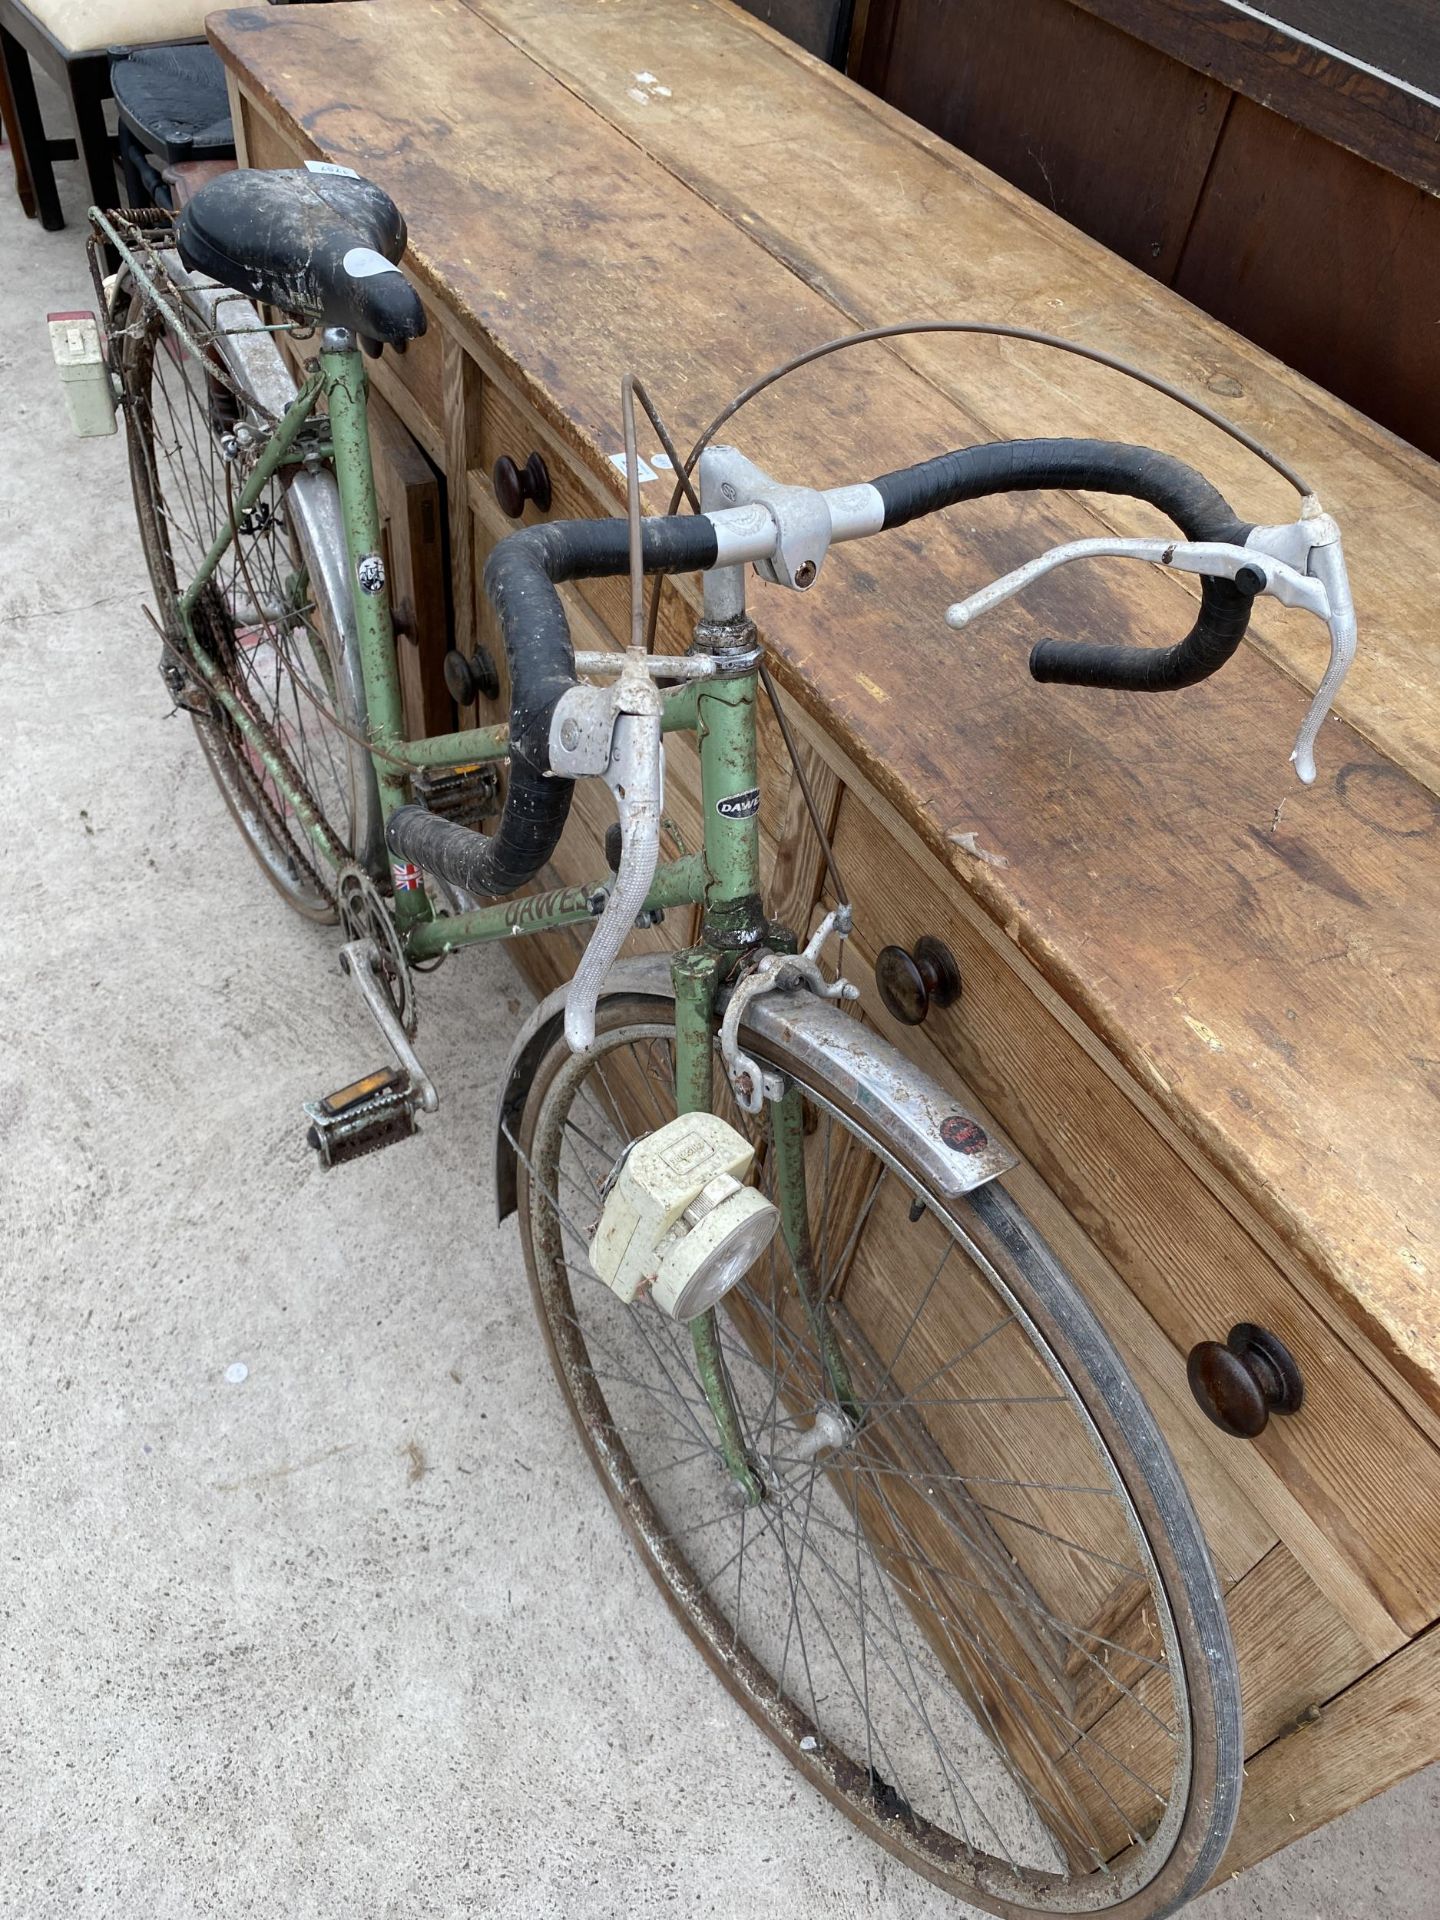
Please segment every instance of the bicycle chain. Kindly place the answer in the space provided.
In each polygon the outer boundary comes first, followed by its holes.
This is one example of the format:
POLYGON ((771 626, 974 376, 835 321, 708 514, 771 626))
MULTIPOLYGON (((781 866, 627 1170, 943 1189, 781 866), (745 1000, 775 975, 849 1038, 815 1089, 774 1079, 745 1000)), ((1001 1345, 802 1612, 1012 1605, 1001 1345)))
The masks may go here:
MULTIPOLYGON (((243 683, 227 670, 225 680, 290 782, 304 796, 325 825, 341 857, 341 866, 356 865, 352 850, 333 827, 267 720, 260 714, 243 683)), ((339 911, 339 898, 334 884, 322 874, 299 845, 263 781, 252 781, 252 788, 292 858, 330 906, 339 911)), ((199 616, 201 607, 206 607, 205 619, 211 630, 199 637, 210 642, 209 650, 223 668, 231 637, 214 633, 215 609, 202 593, 193 618, 199 616)))

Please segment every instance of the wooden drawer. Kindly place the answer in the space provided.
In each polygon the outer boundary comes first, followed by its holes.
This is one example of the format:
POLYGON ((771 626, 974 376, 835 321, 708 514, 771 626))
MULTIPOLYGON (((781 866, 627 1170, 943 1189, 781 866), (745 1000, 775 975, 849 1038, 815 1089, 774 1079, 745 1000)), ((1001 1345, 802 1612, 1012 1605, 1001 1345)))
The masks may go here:
MULTIPOLYGON (((1187 1412, 1185 1453, 1212 1463, 1239 1503, 1252 1505, 1377 1656, 1391 1650, 1440 1612, 1440 1461, 1432 1444, 1332 1328, 1325 1324, 1214 1195, 1130 1103, 1120 1087, 1039 1001, 971 919, 895 841, 852 790, 840 802, 835 846, 857 906, 856 950, 864 967, 865 1013, 912 1055, 945 1063, 1011 1138, 1052 1199, 1048 1208, 1029 1189, 1021 1196, 1038 1214, 1087 1284, 1108 1268, 1131 1298, 1096 1301, 1132 1357, 1146 1349, 1138 1371, 1161 1385, 1171 1410, 1190 1406, 1183 1365, 1190 1347, 1247 1320, 1272 1328, 1295 1354, 1306 1380, 1306 1402, 1298 1416, 1275 1419, 1254 1443, 1232 1439, 1187 1412), (880 946, 893 942, 909 948, 925 932, 940 936, 956 955, 965 983, 959 1002, 911 1030, 885 1014, 867 972, 880 946)), ((1221 1524, 1242 1520, 1238 1504, 1221 1524)))
MULTIPOLYGON (((609 517, 624 514, 623 486, 618 475, 604 481, 575 461, 517 396, 492 374, 482 374, 477 457, 470 481, 472 502, 487 512, 495 536, 546 519, 609 517), (545 461, 551 482, 552 503, 544 515, 528 502, 519 521, 506 519, 495 498, 491 477, 496 460, 506 454, 520 466, 536 450, 545 461)), ((629 628, 629 583, 624 577, 580 584, 575 590, 619 645, 627 643, 629 628)), ((658 652, 683 652, 688 646, 699 593, 686 600, 672 589, 665 593, 657 636, 658 652)), ((656 512, 668 503, 668 487, 648 482, 644 490, 645 509, 656 512)))

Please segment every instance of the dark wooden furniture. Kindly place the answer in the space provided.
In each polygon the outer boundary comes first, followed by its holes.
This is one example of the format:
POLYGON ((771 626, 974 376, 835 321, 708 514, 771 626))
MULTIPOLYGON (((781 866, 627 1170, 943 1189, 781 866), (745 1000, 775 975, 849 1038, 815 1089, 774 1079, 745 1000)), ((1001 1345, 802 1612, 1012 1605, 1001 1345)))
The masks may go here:
POLYGON ((26 168, 32 182, 36 212, 46 230, 59 230, 64 223, 53 171, 54 160, 79 156, 84 165, 91 204, 115 204, 115 150, 104 119, 104 103, 110 96, 108 51, 100 50, 75 51, 65 45, 19 0, 0 0, 0 56, 16 106, 16 148, 23 148, 26 168), (32 62, 38 62, 65 94, 75 132, 75 142, 51 139, 44 126, 34 86, 32 62))
MULTIPOLYGON (((1199 1505, 1226 1587, 1246 1696, 1247 1785, 1231 1873, 1440 1755, 1440 1198, 1433 1141, 1439 1136, 1440 688, 1433 553, 1440 542, 1437 467, 880 101, 718 0, 435 0, 417 36, 404 0, 369 5, 217 15, 210 30, 232 74, 241 155, 258 167, 318 156, 367 171, 404 209, 430 331, 372 369, 377 390, 444 475, 454 635, 496 646, 478 577, 487 550, 511 528, 492 481, 498 460, 544 457, 554 517, 619 511, 620 377, 639 371, 684 441, 761 366, 849 328, 916 313, 986 313, 1083 334, 1210 394, 1302 465, 1345 527, 1362 629, 1362 658, 1307 792, 1284 763, 1323 645, 1304 620, 1267 608, 1226 673, 1181 697, 1153 700, 1034 686, 1024 669, 1028 643, 1044 630, 1171 639, 1194 607, 1185 582, 1155 571, 1068 572, 961 640, 943 626, 948 601, 1055 540, 1149 524, 1115 500, 1064 496, 979 505, 831 557, 814 595, 757 590, 754 607, 859 915, 846 960, 868 1017, 1001 1125, 1025 1157, 1015 1188, 1103 1316, 1160 1419, 1199 1505), (1220 1431, 1191 1396, 1186 1356, 1243 1322, 1277 1334, 1307 1382, 1303 1409, 1247 1440, 1220 1431), (931 935, 958 961, 965 991, 915 1027, 896 1023, 873 988, 880 950, 931 935)), ((1294 497, 1234 445, 1112 374, 1010 345, 929 339, 870 348, 793 378, 735 419, 733 435, 778 475, 829 483, 990 437, 1099 432, 1185 451, 1255 519, 1289 518, 1294 497)), ((773 726, 765 722, 762 842, 772 909, 802 927, 824 906, 824 866, 773 726)), ((609 797, 584 782, 548 881, 579 882, 602 872, 609 797)), ((627 628, 624 581, 565 589, 578 644, 612 647, 627 628)), ((687 846, 699 840, 694 754, 678 735, 667 758, 667 809, 687 846)), ((538 988, 568 976, 577 948, 551 936, 509 949, 538 988)), ((682 649, 699 597, 692 579, 667 598, 660 646, 682 649)), ((688 917, 674 913, 636 945, 684 942, 688 917)))
POLYGON ((738 0, 746 12, 782 33, 807 51, 843 70, 847 63, 856 14, 856 0, 738 0))
POLYGON ((1440 300, 1440 11, 1427 0, 1274 0, 1259 10, 1206 0, 866 0, 852 36, 849 71, 862 82, 1145 270, 1429 452, 1440 453, 1440 388, 1432 376, 1440 300))
POLYGON ((120 166, 125 184, 125 205, 138 208, 153 205, 173 211, 177 200, 171 184, 180 169, 200 169, 202 178, 212 177, 219 162, 233 162, 235 153, 223 68, 208 43, 134 48, 111 62, 110 83, 116 106, 120 166))
POLYGON ((14 97, 4 59, 0 53, 0 134, 9 150, 14 172, 15 189, 26 218, 36 217, 36 200, 24 144, 18 133, 18 119, 14 97))

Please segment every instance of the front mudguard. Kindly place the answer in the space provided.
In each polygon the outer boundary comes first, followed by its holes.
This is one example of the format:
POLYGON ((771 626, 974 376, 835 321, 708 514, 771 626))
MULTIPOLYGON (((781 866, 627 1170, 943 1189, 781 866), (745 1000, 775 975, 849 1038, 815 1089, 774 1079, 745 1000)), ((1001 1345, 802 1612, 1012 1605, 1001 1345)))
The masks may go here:
MULTIPOLYGON (((783 1044, 804 1065, 824 1075, 846 1101, 863 1111, 879 1137, 902 1161, 911 1164, 941 1197, 953 1198, 987 1183, 1017 1165, 1017 1155, 943 1086, 857 1018, 842 1013, 835 1004, 802 990, 764 994, 751 1002, 740 1034, 783 1044)), ((518 1203, 518 1136, 524 1106, 538 1064, 563 1030, 568 985, 556 989, 533 1009, 513 1044, 501 1086, 496 1118, 495 1173, 498 1216, 503 1223, 518 1203)), ((656 954, 623 961, 612 967, 599 1003, 618 997, 652 999, 663 1016, 675 1000, 669 956, 656 954)))

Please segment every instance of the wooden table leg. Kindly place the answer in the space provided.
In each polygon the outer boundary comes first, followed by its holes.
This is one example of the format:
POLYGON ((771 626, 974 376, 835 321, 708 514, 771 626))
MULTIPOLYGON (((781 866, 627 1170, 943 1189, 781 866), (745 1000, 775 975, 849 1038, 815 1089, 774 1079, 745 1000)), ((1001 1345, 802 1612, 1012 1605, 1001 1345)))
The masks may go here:
POLYGON ((108 57, 102 56, 72 60, 67 64, 66 76, 80 156, 86 171, 90 202, 105 211, 117 206, 116 178, 116 153, 105 122, 104 101, 109 96, 108 57))
POLYGON ((36 218, 36 201, 23 141, 20 136, 17 114, 7 66, 2 53, 0 53, 0 127, 10 146, 14 168, 16 191, 26 218, 36 218))
POLYGON ((6 90, 0 104, 11 139, 15 163, 17 191, 29 217, 38 216, 45 230, 56 231, 64 225, 44 127, 39 110, 28 53, 9 32, 0 26, 0 69, 6 90))

